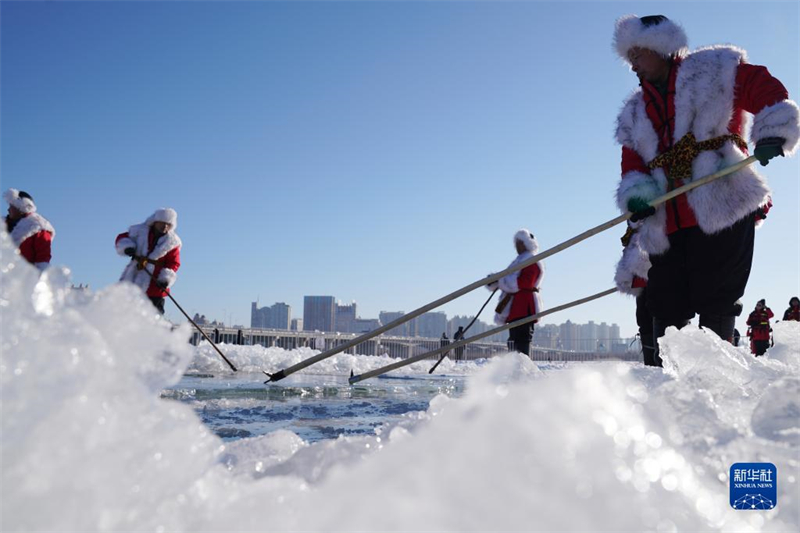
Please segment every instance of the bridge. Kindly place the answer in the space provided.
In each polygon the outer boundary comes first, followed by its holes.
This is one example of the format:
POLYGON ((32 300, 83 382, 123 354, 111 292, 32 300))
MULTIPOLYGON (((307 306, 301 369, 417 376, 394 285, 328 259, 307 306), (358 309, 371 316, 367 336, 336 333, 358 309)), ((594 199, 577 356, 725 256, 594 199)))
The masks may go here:
MULTIPOLYGON (((277 347, 287 350, 291 350, 304 347, 322 351, 339 346, 356 338, 361 334, 309 331, 296 331, 244 328, 240 329, 213 325, 200 325, 204 332, 216 343, 239 345, 260 345, 268 348, 277 347)), ((439 348, 441 339, 381 335, 350 348, 345 353, 356 355, 386 356, 402 359, 417 355, 439 348)), ((531 359, 535 361, 600 361, 609 360, 642 361, 639 351, 627 351, 619 353, 607 352, 583 352, 531 346, 531 359)), ((456 354, 455 350, 449 354, 450 359, 471 360, 487 358, 510 351, 506 343, 476 341, 465 346, 462 353, 456 354)), ((193 345, 197 345, 204 339, 195 329, 190 340, 193 345)), ((439 356, 434 356, 429 359, 435 360, 439 356)))

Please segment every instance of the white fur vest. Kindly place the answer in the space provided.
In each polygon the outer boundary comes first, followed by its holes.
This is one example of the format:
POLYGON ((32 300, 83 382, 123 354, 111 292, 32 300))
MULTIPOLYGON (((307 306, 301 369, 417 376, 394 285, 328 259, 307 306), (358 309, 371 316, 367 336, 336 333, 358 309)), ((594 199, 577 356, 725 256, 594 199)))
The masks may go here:
MULTIPOLYGON (((170 231, 158 239, 152 252, 148 254, 150 226, 145 223, 132 226, 128 229, 128 237, 120 239, 116 244, 117 253, 124 256, 124 249, 134 246, 137 256, 144 256, 154 260, 158 260, 174 249, 182 246, 181 240, 174 231, 170 231)), ((131 261, 126 267, 121 276, 119 281, 128 281, 134 283, 145 291, 149 288, 155 266, 149 263, 145 266, 146 272, 138 269, 135 262, 131 261)), ((159 281, 167 281, 168 287, 173 285, 177 277, 177 273, 167 268, 162 268, 158 274, 159 281)))

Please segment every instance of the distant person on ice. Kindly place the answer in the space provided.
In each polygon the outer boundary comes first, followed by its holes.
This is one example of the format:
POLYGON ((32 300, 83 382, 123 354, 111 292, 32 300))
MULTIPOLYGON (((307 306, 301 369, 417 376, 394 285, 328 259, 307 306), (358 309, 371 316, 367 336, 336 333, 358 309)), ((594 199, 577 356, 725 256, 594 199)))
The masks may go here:
POLYGON ((757 356, 763 355, 769 347, 771 328, 769 320, 774 316, 772 311, 767 307, 764 299, 758 301, 754 311, 748 317, 747 324, 750 328, 748 333, 751 337, 751 351, 757 356))
POLYGON ((116 241, 116 250, 121 255, 128 256, 132 259, 123 272, 120 281, 128 281, 137 285, 143 290, 160 313, 164 313, 165 298, 169 293, 169 288, 175 283, 180 262, 180 250, 182 243, 175 231, 177 220, 176 211, 170 208, 157 209, 144 223, 131 226, 128 231, 117 236, 116 241))
POLYGON ((742 311, 737 301, 743 295, 750 272, 753 255, 755 224, 759 207, 769 204, 770 188, 752 164, 735 173, 693 190, 654 209, 647 204, 666 192, 747 158, 747 145, 741 136, 746 112, 754 115, 749 140, 755 144, 754 154, 763 167, 773 157, 792 154, 797 148, 800 131, 798 106, 789 99, 785 87, 762 66, 748 64, 746 51, 730 46, 712 46, 688 53, 686 34, 679 25, 660 15, 641 17, 627 15, 616 22, 613 47, 639 78, 640 87, 627 99, 617 119, 616 138, 622 146, 622 176, 616 195, 619 208, 645 221, 639 231, 639 242, 653 264, 648 272, 647 305, 653 316, 654 339, 660 338, 669 326, 683 327, 698 313, 700 326, 732 341, 735 317, 742 311))
MULTIPOLYGON (((495 321, 498 325, 510 323, 535 314, 543 310, 538 293, 544 270, 544 264, 539 262, 507 275, 497 281, 487 285, 488 289, 492 291, 497 289, 501 291, 499 302, 496 308, 495 321)), ((530 259, 538 252, 538 244, 533 234, 526 229, 521 229, 514 235, 514 243, 518 256, 510 263, 509 268, 530 259)), ((535 321, 530 323, 510 329, 508 344, 511 349, 530 356, 530 345, 535 321)))
POLYGON ((9 205, 7 217, 5 218, 6 228, 21 255, 30 263, 42 270, 48 267, 51 260, 51 247, 52 241, 55 236, 55 232, 49 221, 37 213, 37 209, 32 197, 27 192, 10 189, 3 194, 4 198, 9 205))
POLYGON ((789 304, 789 308, 784 312, 783 319, 785 321, 795 321, 800 322, 800 299, 796 296, 791 298, 789 304))
MULTIPOLYGON (((455 333, 453 339, 454 342, 457 342, 463 339, 465 334, 463 326, 459 326, 457 331, 455 333)), ((463 360, 464 356, 465 346, 460 346, 455 349, 455 360, 463 360)))

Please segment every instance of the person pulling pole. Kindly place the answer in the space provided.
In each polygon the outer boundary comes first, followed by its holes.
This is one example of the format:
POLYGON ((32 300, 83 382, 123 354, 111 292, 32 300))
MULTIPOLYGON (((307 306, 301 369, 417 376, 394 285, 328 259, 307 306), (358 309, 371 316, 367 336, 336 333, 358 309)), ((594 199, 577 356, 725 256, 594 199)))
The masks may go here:
MULTIPOLYGON (((542 305, 539 293, 540 286, 544 273, 544 263, 540 261, 508 275, 487 285, 487 289, 494 291, 499 289, 501 293, 498 304, 495 310, 495 323, 499 325, 514 322, 522 318, 534 315, 542 310, 542 305)), ((528 230, 523 228, 515 233, 513 242, 518 255, 510 264, 509 268, 525 262, 538 253, 539 247, 534 235, 528 230)), ((510 350, 515 350, 526 355, 530 355, 530 346, 533 334, 534 325, 537 320, 509 329, 508 345, 510 350)))
POLYGON ((169 294, 170 287, 175 283, 180 265, 180 251, 183 243, 175 231, 177 224, 177 212, 170 208, 162 208, 157 210, 143 223, 130 226, 128 231, 118 235, 115 242, 117 253, 123 256, 144 258, 146 262, 132 261, 126 266, 119 281, 129 281, 140 287, 160 313, 164 314, 165 297, 169 294))
POLYGON ((212 346, 234 372, 238 370, 190 317, 170 294, 170 289, 177 279, 177 271, 180 266, 180 250, 183 244, 175 231, 177 224, 177 212, 171 208, 162 208, 157 210, 143 223, 130 226, 128 231, 118 235, 115 242, 116 249, 119 255, 130 257, 130 261, 123 271, 120 280, 133 283, 143 290, 160 314, 164 314, 165 297, 169 297, 179 310, 212 346))
POLYGON ((706 47, 690 52, 683 27, 662 15, 644 16, 628 15, 616 20, 613 39, 615 50, 637 76, 640 87, 627 98, 617 118, 616 139, 622 148, 622 172, 617 191, 617 204, 622 212, 633 212, 645 222, 639 230, 641 247, 651 260, 646 295, 648 308, 653 317, 653 335, 657 342, 669 326, 682 327, 699 314, 699 325, 712 331, 725 340, 732 341, 735 318, 741 311, 739 300, 745 292, 753 258, 755 226, 760 208, 769 204, 770 190, 765 179, 752 167, 743 167, 729 178, 679 195, 655 209, 652 200, 725 166, 755 158, 765 167, 772 158, 793 154, 800 140, 800 108, 788 98, 787 89, 762 66, 750 64, 745 51, 731 46, 706 47), (746 112, 753 115, 749 136, 755 147, 751 158, 743 136, 746 112))

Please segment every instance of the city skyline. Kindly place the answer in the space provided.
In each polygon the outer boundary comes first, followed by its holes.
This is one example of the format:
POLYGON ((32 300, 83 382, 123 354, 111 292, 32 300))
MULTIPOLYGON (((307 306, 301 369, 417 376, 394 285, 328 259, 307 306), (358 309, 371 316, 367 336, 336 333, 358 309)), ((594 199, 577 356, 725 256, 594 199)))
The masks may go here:
MULTIPOLYGON (((311 332, 361 334, 371 331, 404 315, 404 311, 381 311, 378 318, 363 318, 358 315, 358 304, 354 301, 345 305, 333 296, 303 296, 311 305, 311 312, 302 319, 291 318, 291 307, 282 302, 259 308, 257 301, 251 302, 251 320, 250 329, 273 329, 290 331, 297 330, 311 332), (319 323, 321 311, 327 316, 333 307, 332 329, 326 330, 312 327, 295 329, 294 322, 300 320, 305 325, 306 318, 311 318, 312 324, 319 323)), ((561 323, 540 323, 536 325, 532 342, 535 346, 577 351, 622 352, 635 337, 622 337, 619 325, 590 320, 586 323, 575 323, 568 319, 561 323)), ((438 339, 444 332, 451 341, 459 326, 466 327, 473 323, 467 337, 493 329, 497 325, 480 319, 473 321, 475 315, 456 315, 451 318, 444 312, 432 311, 421 315, 389 331, 383 335, 416 338, 438 339)), ((505 342, 508 332, 501 332, 485 339, 496 342, 505 342)), ((245 325, 228 325, 236 329, 245 325)))

